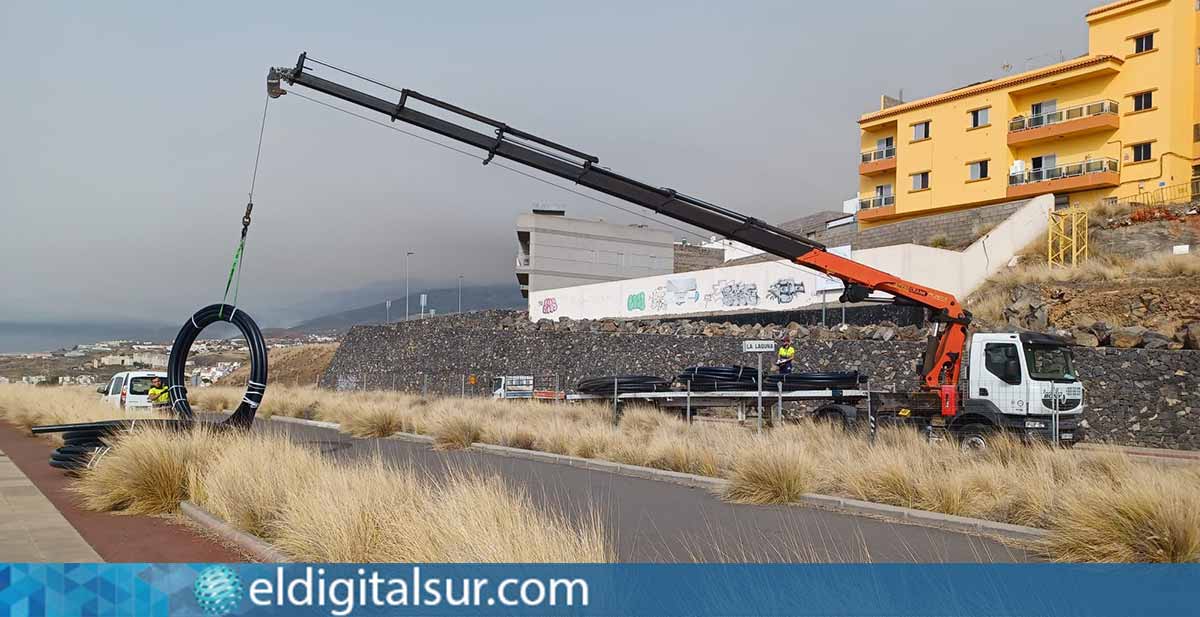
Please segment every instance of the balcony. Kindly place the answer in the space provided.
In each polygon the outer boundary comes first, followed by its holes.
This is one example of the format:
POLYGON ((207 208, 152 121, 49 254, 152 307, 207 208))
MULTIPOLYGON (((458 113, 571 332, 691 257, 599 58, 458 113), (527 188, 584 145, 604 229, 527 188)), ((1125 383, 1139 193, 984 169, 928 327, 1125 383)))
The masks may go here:
POLYGON ((1111 100, 1103 100, 1032 116, 1015 118, 1009 122, 1008 145, 1013 146, 1030 144, 1052 139, 1118 129, 1119 125, 1119 104, 1111 100))
POLYGON ((1048 193, 1060 193, 1119 186, 1119 165, 1117 160, 1110 158, 1094 158, 1082 162, 1065 164, 1050 168, 1030 170, 1009 175, 1007 198, 1023 198, 1048 193))
POLYGON ((895 195, 883 195, 881 196, 865 197, 859 199, 859 210, 857 214, 859 221, 881 218, 886 218, 895 214, 895 195))
POLYGON ((883 148, 861 153, 859 170, 861 175, 873 175, 896 169, 896 150, 894 145, 889 147, 883 148))

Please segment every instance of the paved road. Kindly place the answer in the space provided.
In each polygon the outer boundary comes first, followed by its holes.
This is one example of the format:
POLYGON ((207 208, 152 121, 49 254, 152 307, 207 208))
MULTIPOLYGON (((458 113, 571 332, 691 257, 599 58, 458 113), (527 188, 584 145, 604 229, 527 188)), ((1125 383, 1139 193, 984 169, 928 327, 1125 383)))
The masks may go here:
POLYGON ((285 433, 295 440, 317 446, 329 455, 349 459, 380 454, 386 459, 440 476, 452 467, 498 473, 512 485, 527 490, 540 504, 577 518, 593 509, 599 511, 614 540, 618 559, 625 562, 687 561, 918 562, 1003 562, 1031 560, 1032 556, 992 540, 958 533, 797 506, 752 506, 728 504, 705 491, 674 484, 474 451, 436 451, 426 445, 397 439, 354 439, 331 429, 279 422, 259 421, 257 428, 285 433))

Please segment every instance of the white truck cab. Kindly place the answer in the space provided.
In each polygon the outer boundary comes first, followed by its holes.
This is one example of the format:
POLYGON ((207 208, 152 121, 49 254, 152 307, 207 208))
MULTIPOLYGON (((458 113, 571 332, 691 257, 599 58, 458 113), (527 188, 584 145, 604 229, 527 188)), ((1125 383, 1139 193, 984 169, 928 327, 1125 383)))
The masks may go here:
POLYGON ((492 386, 493 388, 492 398, 497 399, 530 399, 534 398, 534 377, 526 375, 516 376, 502 376, 493 378, 492 386))
POLYGON ((1058 337, 1035 333, 974 333, 970 340, 967 387, 961 402, 961 408, 951 426, 967 446, 982 446, 983 433, 997 429, 1050 439, 1057 433, 1060 443, 1070 445, 1080 438, 1079 425, 1083 410, 1083 388, 1075 368, 1073 354, 1068 343, 1058 337))

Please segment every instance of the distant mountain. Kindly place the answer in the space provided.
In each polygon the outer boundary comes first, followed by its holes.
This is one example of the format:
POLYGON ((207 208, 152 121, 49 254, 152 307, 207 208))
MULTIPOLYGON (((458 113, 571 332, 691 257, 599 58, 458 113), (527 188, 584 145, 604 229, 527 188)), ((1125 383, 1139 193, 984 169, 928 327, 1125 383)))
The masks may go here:
MULTIPOLYGON (((293 327, 293 330, 309 333, 334 331, 343 332, 355 325, 377 323, 383 323, 388 313, 384 301, 369 305, 330 314, 305 321, 293 327)), ((521 295, 516 282, 491 285, 463 286, 462 291, 462 311, 510 308, 524 308, 528 303, 521 295)), ((427 294, 426 313, 433 309, 440 315, 454 313, 458 308, 458 287, 422 290, 413 289, 410 294, 409 305, 410 318, 420 316, 420 294, 427 294)), ((405 311, 404 296, 392 299, 390 314, 391 321, 403 321, 405 311)))

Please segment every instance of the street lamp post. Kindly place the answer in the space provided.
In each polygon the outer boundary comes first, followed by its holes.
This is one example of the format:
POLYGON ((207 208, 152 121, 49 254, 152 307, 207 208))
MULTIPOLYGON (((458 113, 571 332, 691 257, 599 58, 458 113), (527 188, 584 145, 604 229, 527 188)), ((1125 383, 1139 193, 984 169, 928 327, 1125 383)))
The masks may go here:
POLYGON ((463 275, 460 274, 458 277, 458 313, 462 313, 462 287, 463 275))
POLYGON ((407 322, 409 318, 409 257, 415 254, 414 252, 408 251, 405 256, 405 321, 407 322))

